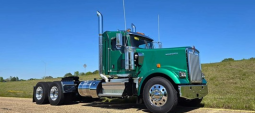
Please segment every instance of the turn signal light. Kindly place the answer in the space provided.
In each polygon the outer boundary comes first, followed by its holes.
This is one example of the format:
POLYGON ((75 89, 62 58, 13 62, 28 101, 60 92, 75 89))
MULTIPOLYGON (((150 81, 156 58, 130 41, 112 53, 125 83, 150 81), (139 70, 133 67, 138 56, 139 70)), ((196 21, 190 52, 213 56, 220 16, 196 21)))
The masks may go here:
POLYGON ((157 68, 160 68, 162 66, 159 64, 157 64, 157 68))

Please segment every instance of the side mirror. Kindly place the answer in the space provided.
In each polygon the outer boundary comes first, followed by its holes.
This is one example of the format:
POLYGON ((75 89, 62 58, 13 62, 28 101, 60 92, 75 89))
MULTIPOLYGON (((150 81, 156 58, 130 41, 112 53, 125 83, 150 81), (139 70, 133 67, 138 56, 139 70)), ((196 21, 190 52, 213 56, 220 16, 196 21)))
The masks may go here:
POLYGON ((121 48, 123 44, 121 43, 123 42, 122 39, 122 34, 121 33, 117 33, 116 36, 116 45, 117 49, 120 49, 121 48))

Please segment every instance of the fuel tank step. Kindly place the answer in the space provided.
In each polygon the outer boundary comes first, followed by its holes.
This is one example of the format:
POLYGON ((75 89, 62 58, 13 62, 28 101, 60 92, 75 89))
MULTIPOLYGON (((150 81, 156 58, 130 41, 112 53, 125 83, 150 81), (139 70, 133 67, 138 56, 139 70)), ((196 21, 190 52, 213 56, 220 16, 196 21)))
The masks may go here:
POLYGON ((125 87, 125 82, 108 82, 106 83, 102 83, 102 93, 99 93, 98 96, 105 97, 122 97, 125 87))
POLYGON ((122 97, 122 93, 105 93, 103 94, 101 93, 97 95, 100 97, 122 97))

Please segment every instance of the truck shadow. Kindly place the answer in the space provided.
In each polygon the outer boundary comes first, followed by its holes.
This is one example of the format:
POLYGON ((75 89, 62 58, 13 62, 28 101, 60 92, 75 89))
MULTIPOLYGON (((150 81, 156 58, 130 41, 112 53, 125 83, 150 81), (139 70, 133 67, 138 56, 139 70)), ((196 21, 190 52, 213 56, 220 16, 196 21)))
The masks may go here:
MULTIPOLYGON (((133 108, 133 109, 137 109, 136 111, 150 112, 151 111, 147 110, 146 106, 143 104, 127 103, 116 103, 108 102, 110 103, 106 102, 95 102, 91 103, 87 103, 81 106, 85 106, 98 107, 108 109, 117 109, 121 110, 133 108)), ((174 113, 183 113, 191 111, 199 108, 204 106, 205 105, 201 104, 196 107, 191 107, 177 106, 176 111, 175 109, 174 113)))

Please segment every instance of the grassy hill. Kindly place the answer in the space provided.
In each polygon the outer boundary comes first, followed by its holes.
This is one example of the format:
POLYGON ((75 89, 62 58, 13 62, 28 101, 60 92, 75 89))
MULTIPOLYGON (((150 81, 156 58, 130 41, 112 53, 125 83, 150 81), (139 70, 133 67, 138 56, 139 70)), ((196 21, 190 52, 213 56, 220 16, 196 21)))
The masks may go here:
MULTIPOLYGON (((207 107, 237 109, 255 110, 255 59, 251 59, 249 60, 244 60, 234 61, 215 63, 206 64, 202 64, 202 70, 205 75, 208 82, 209 89, 209 93, 202 102, 206 108, 207 107)), ((56 81, 61 79, 57 79, 35 80, 26 81, 4 82, 0 83, 0 96, 17 97, 21 97, 32 98, 32 88, 37 82, 42 81, 56 81)), ((81 75, 80 80, 93 80, 93 78, 99 78, 99 75, 87 75, 82 77, 81 75)))
POLYGON ((205 97, 203 102, 205 105, 205 107, 229 108, 234 109, 244 109, 255 110, 255 59, 251 59, 249 60, 245 60, 233 61, 217 63, 205 64, 202 65, 202 71, 205 73, 209 88, 209 94, 205 97))

